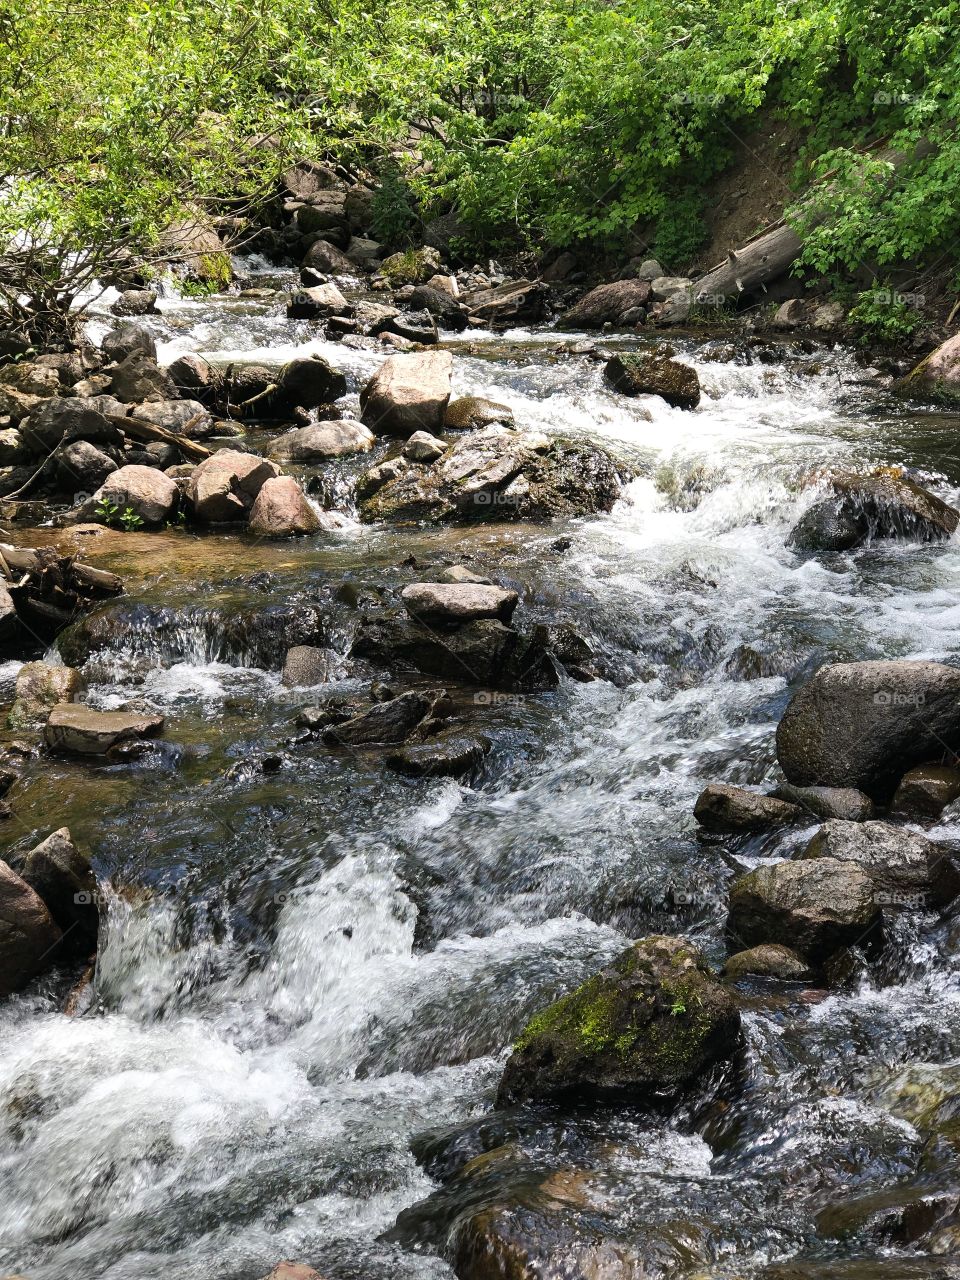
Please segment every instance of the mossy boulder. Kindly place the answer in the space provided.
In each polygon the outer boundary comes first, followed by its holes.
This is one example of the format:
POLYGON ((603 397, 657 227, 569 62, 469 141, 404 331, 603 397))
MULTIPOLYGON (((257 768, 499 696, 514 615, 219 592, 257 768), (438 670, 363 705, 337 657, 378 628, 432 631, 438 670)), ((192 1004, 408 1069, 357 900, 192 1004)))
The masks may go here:
POLYGON ((497 1101, 500 1106, 528 1100, 549 1100, 566 1097, 620 1095, 640 1104, 672 1102, 716 1064, 734 1056, 740 1041, 740 1016, 731 993, 711 975, 698 952, 682 939, 653 935, 634 944, 597 975, 535 1016, 519 1038, 502 1076, 497 1101))
POLYGON ((616 391, 631 396, 646 394, 658 395, 672 406, 685 409, 694 409, 699 402, 701 393, 698 375, 694 369, 676 360, 652 355, 618 355, 611 358, 604 369, 605 378, 616 391))
POLYGON ((896 384, 898 391, 922 399, 953 405, 960 403, 960 334, 955 334, 935 349, 908 374, 896 384))

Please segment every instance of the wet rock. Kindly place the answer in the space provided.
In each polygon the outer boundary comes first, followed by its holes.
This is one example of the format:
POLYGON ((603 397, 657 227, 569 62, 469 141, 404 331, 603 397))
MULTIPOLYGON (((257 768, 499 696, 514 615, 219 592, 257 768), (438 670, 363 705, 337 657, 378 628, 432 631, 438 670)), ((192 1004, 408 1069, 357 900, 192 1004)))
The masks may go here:
POLYGON ((417 250, 409 250, 389 256, 382 261, 380 267, 380 274, 387 279, 394 288, 407 284, 414 285, 423 284, 440 270, 441 262, 440 253, 434 248, 428 246, 417 250))
POLYGON ((415 287, 409 299, 409 305, 414 312, 426 311, 435 318, 442 328, 458 332, 463 331, 467 326, 467 315, 464 308, 455 297, 445 290, 433 287, 429 283, 415 287))
POLYGON ((608 361, 604 370, 604 376, 617 392, 632 396, 647 394, 658 395, 672 406, 687 409, 694 409, 700 401, 700 385, 696 370, 673 359, 649 355, 616 355, 608 361))
POLYGON ((448 731, 424 742, 409 745, 386 757, 386 764, 397 772, 414 777, 461 776, 477 766, 491 747, 490 741, 484 737, 453 731, 448 731))
POLYGON ((851 788, 841 788, 814 786, 801 787, 782 783, 772 793, 778 798, 798 806, 819 817, 827 819, 835 818, 855 822, 864 822, 874 817, 875 809, 872 800, 861 791, 851 788))
POLYGON ((251 509, 248 526, 251 533, 264 537, 276 538, 303 535, 317 532, 321 527, 321 521, 297 481, 291 476, 277 476, 266 480, 260 489, 251 509))
POLYGON ((287 307, 287 317, 293 319, 317 320, 337 316, 344 316, 350 313, 352 307, 335 284, 330 283, 309 288, 301 288, 290 295, 287 307))
POLYGON ((59 444, 79 440, 97 444, 122 445, 123 437, 116 427, 112 425, 94 402, 76 398, 52 397, 42 402, 21 425, 20 432, 25 445, 36 455, 46 455, 59 444))
POLYGON ((109 475, 118 469, 116 462, 95 446, 84 441, 77 440, 64 447, 57 457, 56 483, 60 491, 72 494, 92 493, 104 483, 109 475))
POLYGON ((710 784, 700 793, 695 806, 694 815, 698 823, 706 830, 719 833, 736 833, 766 830, 802 820, 803 812, 796 805, 737 786, 722 784, 710 784))
POLYGON ((34 890, 4 862, 0 861, 0 996, 6 996, 19 990, 51 962, 62 935, 46 906, 34 890))
POLYGON ((108 331, 101 341, 101 349, 104 357, 109 361, 119 364, 131 355, 140 355, 155 360, 157 355, 156 342, 150 329, 146 325, 133 322, 125 322, 108 331))
POLYGON ((17 676, 14 702, 7 718, 7 726, 13 730, 42 725, 46 720, 51 708, 59 704, 72 702, 85 687, 85 682, 80 672, 72 667, 37 661, 24 664, 17 676))
POLYGON ((420 311, 408 311, 391 318, 384 323, 383 327, 373 331, 385 336, 394 334, 410 342, 426 345, 432 345, 438 342, 439 336, 437 325, 430 311, 425 309, 420 311))
POLYGON ((103 755, 119 743, 134 739, 154 737, 163 731, 165 717, 155 714, 118 711, 99 712, 83 704, 70 703, 55 707, 50 713, 44 732, 45 745, 53 752, 87 755, 103 755))
POLYGON ((122 467, 112 472, 104 483, 80 509, 78 518, 85 520, 95 517, 98 506, 104 503, 113 504, 120 516, 129 509, 137 515, 146 527, 160 527, 172 518, 179 504, 180 492, 176 482, 155 468, 135 464, 122 467))
POLYGON ((375 434, 407 436, 418 429, 434 432, 440 430, 450 395, 452 360, 450 353, 437 351, 389 357, 360 393, 361 419, 375 434))
POLYGON ((330 675, 330 655, 328 650, 310 645, 293 647, 287 652, 282 672, 282 683, 288 687, 309 687, 326 683, 330 675))
POLYGON ((354 261, 329 241, 321 239, 314 242, 307 251, 301 266, 331 275, 352 277, 357 273, 354 261))
POLYGON ((799 856, 803 859, 826 858, 856 864, 868 872, 877 888, 889 895, 906 895, 912 900, 899 903, 904 906, 922 906, 925 895, 929 893, 939 903, 948 902, 960 888, 960 878, 953 860, 948 851, 917 833, 883 821, 852 822, 831 819, 822 826, 799 856))
POLYGON ((960 1262, 955 1261, 954 1257, 912 1256, 863 1254, 842 1260, 832 1259, 796 1257, 786 1262, 775 1263, 756 1273, 756 1280, 960 1280, 960 1262))
POLYGON ((825 552, 849 550, 877 538, 914 538, 926 541, 942 540, 952 535, 960 521, 960 513, 895 469, 886 468, 869 475, 836 474, 827 478, 835 492, 834 496, 817 503, 807 511, 791 532, 788 543, 800 550, 825 552))
POLYGON ((462 565, 454 565, 443 570, 439 576, 441 582, 460 584, 492 585, 492 580, 476 573, 462 565))
POLYGON ((318 1272, 306 1264, 289 1261, 282 1261, 262 1280, 323 1280, 318 1272))
POLYGON ((280 470, 274 462, 253 455, 233 450, 220 450, 198 465, 189 480, 187 492, 197 518, 211 523, 228 522, 244 519, 266 481, 280 475, 280 470))
POLYGON ((369 499, 387 484, 406 474, 408 469, 406 462, 402 457, 397 457, 388 460, 372 468, 361 477, 358 483, 358 497, 362 500, 369 499))
POLYGON ((736 953, 725 962, 722 973, 732 983, 750 975, 770 977, 785 981, 810 981, 814 976, 814 971, 804 959, 788 947, 775 944, 766 944, 736 953))
POLYGON ((331 421, 323 421, 287 432, 272 442, 268 451, 270 457, 277 460, 307 463, 369 451, 373 447, 376 437, 362 423, 347 419, 331 421))
POLYGON ((680 938, 653 937, 637 942, 600 973, 537 1015, 522 1033, 505 1068, 497 1096, 497 1105, 570 1096, 622 1095, 635 1102, 673 1102, 715 1064, 731 1058, 739 1047, 740 1017, 729 991, 710 974, 698 952, 680 938))
POLYGON ((445 411, 443 419, 443 430, 448 431, 477 430, 495 424, 515 426, 513 412, 509 407, 482 397, 468 396, 450 401, 445 411))
POLYGON ((96 949, 99 929, 99 894, 96 879, 88 858, 76 848, 68 828, 64 827, 56 831, 26 855, 21 873, 23 879, 41 898, 64 936, 60 951, 73 955, 84 956, 96 949))
POLYGON ((911 395, 936 402, 953 403, 960 399, 960 333, 943 342, 896 385, 898 390, 911 395))
POLYGON ((167 372, 179 392, 188 399, 197 401, 209 408, 219 404, 223 394, 223 373, 196 353, 185 353, 169 365, 167 372))
POLYGON ((496 619, 508 625, 519 600, 517 592, 498 587, 472 584, 448 584, 420 583, 409 585, 402 590, 401 597, 408 612, 415 622, 428 626, 456 626, 479 619, 496 619))
POLYGON ((844 946, 864 942, 878 925, 880 910, 876 887, 870 874, 858 864, 824 857, 816 859, 765 865, 735 880, 730 887, 728 926, 731 939, 739 947, 748 949, 762 944, 776 943, 793 948, 815 963, 844 946))
POLYGON ((412 434, 403 449, 403 456, 415 462, 429 464, 435 461, 445 453, 448 447, 443 441, 425 431, 419 431, 412 434))
POLYGON ((921 817, 935 818, 960 795, 960 769, 934 764, 925 764, 907 771, 898 785, 891 804, 891 811, 921 817))
POLYGON ((122 403, 135 404, 149 400, 168 400, 177 398, 177 388, 168 372, 160 368, 152 358, 136 350, 123 359, 112 372, 110 394, 122 403))
POLYGON ((801 786, 857 787, 877 802, 885 803, 892 795, 900 778, 911 767, 960 749, 960 670, 937 663, 896 660, 835 664, 822 667, 793 697, 777 729, 777 756, 788 782, 801 786))
POLYGON ((129 289, 123 291, 111 307, 111 312, 118 317, 128 316, 132 317, 150 314, 159 314, 157 306, 157 294, 155 290, 145 289, 129 289))
POLYGON ((347 386, 345 377, 318 354, 310 357, 292 360, 283 367, 277 377, 277 391, 276 398, 281 408, 300 407, 310 410, 334 402, 346 393, 347 386))
POLYGON ((426 720, 431 716, 442 693, 407 692, 385 702, 376 704, 364 713, 323 731, 323 739, 328 745, 351 748, 402 743, 426 720))
POLYGON ((591 290, 562 316, 563 323, 571 327, 598 329, 607 324, 618 325, 626 314, 639 308, 646 310, 651 298, 651 286, 649 280, 627 279, 601 285, 591 290))

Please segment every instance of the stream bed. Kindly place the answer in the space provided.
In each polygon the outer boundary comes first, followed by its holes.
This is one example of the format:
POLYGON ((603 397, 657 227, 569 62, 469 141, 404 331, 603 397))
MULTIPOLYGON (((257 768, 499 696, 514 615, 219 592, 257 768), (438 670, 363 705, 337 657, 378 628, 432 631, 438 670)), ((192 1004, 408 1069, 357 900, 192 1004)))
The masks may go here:
MULTIPOLYGON (((725 954, 726 884, 741 869, 785 852, 772 835, 737 851, 697 835, 693 803, 707 782, 776 783, 774 730, 792 690, 824 662, 891 656, 960 662, 960 544, 887 543, 815 559, 787 546, 788 533, 813 497, 800 481, 824 466, 906 465, 948 503, 960 500, 960 417, 905 407, 842 348, 731 346, 727 339, 670 339, 700 375, 704 396, 694 412, 625 399, 606 387, 585 335, 545 331, 452 336, 454 394, 479 394, 510 405, 519 425, 603 442, 638 471, 611 514, 540 526, 491 521, 458 529, 363 526, 352 507, 350 462, 301 475, 346 516, 342 530, 275 545, 242 533, 17 531, 20 542, 73 546, 125 579, 130 610, 125 644, 88 662, 89 700, 99 707, 147 706, 166 715, 165 747, 126 764, 31 760, 18 787, 5 848, 21 850, 66 824, 109 886, 92 1003, 80 1017, 64 1017, 62 976, 48 975, 0 1008, 0 1269, 36 1280, 258 1280, 284 1257, 310 1262, 326 1280, 431 1280, 451 1276, 463 1216, 522 1208, 516 1230, 541 1258, 536 1277, 746 1280, 793 1256, 804 1259, 783 1277, 931 1277, 960 1256, 960 1227, 906 1232, 902 1208, 960 1199, 954 1148, 925 1137, 915 1122, 927 1108, 960 1092, 960 928, 947 917, 906 918, 875 977, 838 993, 758 986, 744 997, 747 1050, 735 1101, 659 1117, 623 1108, 492 1113, 493 1097, 510 1044, 531 1014, 647 933, 686 934, 719 966, 725 954), (377 675, 345 657, 362 600, 384 596, 460 562, 518 590, 523 623, 568 619, 593 647, 603 679, 536 694, 463 693, 494 748, 468 781, 412 780, 387 771, 377 756, 343 755, 296 739, 296 717, 318 692, 283 687, 263 616, 296 607, 321 613, 332 685, 354 693, 377 675)), ((348 409, 385 354, 317 339, 264 299, 166 300, 155 324, 163 361, 185 351, 274 364, 316 349, 349 377, 348 409)), ((9 702, 16 665, 0 668, 9 702)), ((960 840, 960 822, 936 832, 960 840)))

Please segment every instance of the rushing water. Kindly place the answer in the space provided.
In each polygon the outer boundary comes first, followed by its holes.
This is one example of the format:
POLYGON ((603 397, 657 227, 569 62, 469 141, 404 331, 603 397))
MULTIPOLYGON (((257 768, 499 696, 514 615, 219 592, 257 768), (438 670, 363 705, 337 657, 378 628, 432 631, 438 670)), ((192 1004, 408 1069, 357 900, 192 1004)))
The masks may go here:
MULTIPOLYGON (((649 1276, 746 1276, 791 1253, 843 1260, 877 1252, 854 1203, 894 1187, 906 1198, 937 1194, 958 1181, 950 1160, 920 1141, 910 1101, 925 1080, 954 1095, 960 1082, 960 984, 950 923, 915 919, 891 948, 885 982, 826 997, 755 995, 746 1016, 749 1045, 739 1102, 669 1123, 627 1111, 490 1119, 491 1100, 510 1041, 531 1013, 645 932, 687 932, 717 962, 723 957, 724 887, 738 865, 721 844, 697 840, 691 808, 706 781, 774 782, 773 732, 792 685, 826 660, 888 656, 952 658, 960 649, 959 546, 900 544, 815 560, 787 549, 786 534, 812 497, 797 481, 823 464, 907 463, 948 500, 958 500, 957 419, 906 413, 843 352, 794 348, 759 360, 711 360, 721 343, 679 344, 701 376, 705 398, 695 413, 626 401, 603 387, 600 362, 570 351, 571 335, 547 332, 453 338, 455 389, 508 402, 522 425, 600 439, 634 462, 641 473, 611 515, 549 528, 400 531, 359 526, 283 547, 178 532, 106 538, 98 561, 120 570, 144 612, 123 649, 91 660, 91 701, 106 707, 134 699, 166 712, 168 746, 139 763, 103 767, 59 762, 30 767, 16 800, 15 848, 67 823, 111 886, 92 1006, 67 1019, 56 974, 0 1009, 0 1268, 42 1280, 257 1280, 283 1257, 306 1259, 328 1279, 450 1276, 445 1237, 469 1190, 437 1189, 471 1154, 506 1143, 511 1158, 486 1174, 493 1201, 521 1167, 581 1188, 564 1199, 578 1237, 613 1242, 599 1270, 558 1263, 555 1274, 624 1275, 616 1249, 642 1237, 649 1276), (478 708, 495 748, 472 783, 403 780, 369 763, 293 742, 296 712, 316 695, 283 688, 272 661, 230 636, 230 617, 295 601, 324 610, 333 678, 355 690, 367 675, 344 659, 351 623, 329 605, 339 584, 390 592, 463 554, 520 589, 525 619, 569 617, 592 642, 610 679, 478 708)), ((272 363, 317 349, 359 384, 383 355, 316 340, 264 300, 171 301, 157 327, 167 360, 185 350, 272 363)), ((771 839, 751 847, 751 860, 779 853, 771 839)))

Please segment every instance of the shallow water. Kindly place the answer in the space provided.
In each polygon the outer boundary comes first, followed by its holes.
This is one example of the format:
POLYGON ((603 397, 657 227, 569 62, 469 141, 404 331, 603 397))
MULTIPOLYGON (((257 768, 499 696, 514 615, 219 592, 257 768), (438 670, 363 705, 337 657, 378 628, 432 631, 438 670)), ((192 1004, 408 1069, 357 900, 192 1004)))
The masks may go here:
MULTIPOLYGON (((450 1276, 446 1235, 470 1188, 436 1194, 449 1169, 415 1157, 430 1135, 462 1128, 471 1154, 504 1142, 498 1125, 481 1137, 508 1045, 531 1013, 645 932, 687 933, 717 961, 724 955, 724 888, 738 865, 721 844, 697 840, 692 804, 706 781, 775 782, 773 732, 793 685, 826 660, 891 656, 959 660, 959 545, 892 544, 816 562, 788 550, 785 536, 814 495, 799 482, 818 467, 896 461, 917 469, 947 501, 960 497, 956 417, 905 411, 843 351, 775 351, 771 363, 715 362, 716 343, 680 342, 706 393, 695 413, 621 399, 602 385, 602 364, 569 348, 584 336, 546 332, 452 339, 455 390, 506 401, 522 425, 605 441, 640 471, 612 514, 557 526, 398 531, 361 525, 276 547, 239 535, 42 533, 123 574, 138 613, 123 648, 90 660, 91 701, 108 708, 134 698, 167 714, 166 748, 137 765, 32 764, 13 794, 7 849, 20 849, 66 823, 112 887, 90 1011, 70 1020, 59 1011, 66 977, 50 976, 0 1010, 0 1268, 41 1280, 257 1280, 284 1256, 306 1259, 328 1279, 450 1276), (359 690, 371 673, 344 659, 354 622, 335 596, 342 583, 392 596, 436 567, 468 557, 521 590, 520 621, 567 617, 590 639, 611 679, 475 707, 495 747, 471 783, 405 781, 367 757, 342 757, 295 741, 295 715, 317 692, 284 689, 277 674, 284 655, 245 646, 232 619, 294 602, 319 611, 339 687, 359 690)), ((956 1173, 928 1161, 896 1082, 908 1067, 941 1076, 960 1061, 960 985, 949 926, 922 919, 897 942, 887 985, 819 999, 758 997, 748 1015, 749 1052, 739 1099, 728 1109, 664 1121, 627 1113, 510 1117, 513 1164, 489 1175, 494 1198, 524 1171, 581 1179, 575 1231, 626 1247, 643 1237, 649 1276, 750 1276, 768 1260, 805 1250, 840 1259, 871 1251, 872 1239, 816 1226, 821 1210, 894 1185, 936 1185, 956 1173)), ((346 409, 383 355, 311 339, 309 325, 285 320, 280 302, 166 299, 157 328, 167 360, 182 351, 274 363, 316 349, 349 375, 346 409)), ((751 848, 752 858, 777 855, 774 839, 751 848)))

